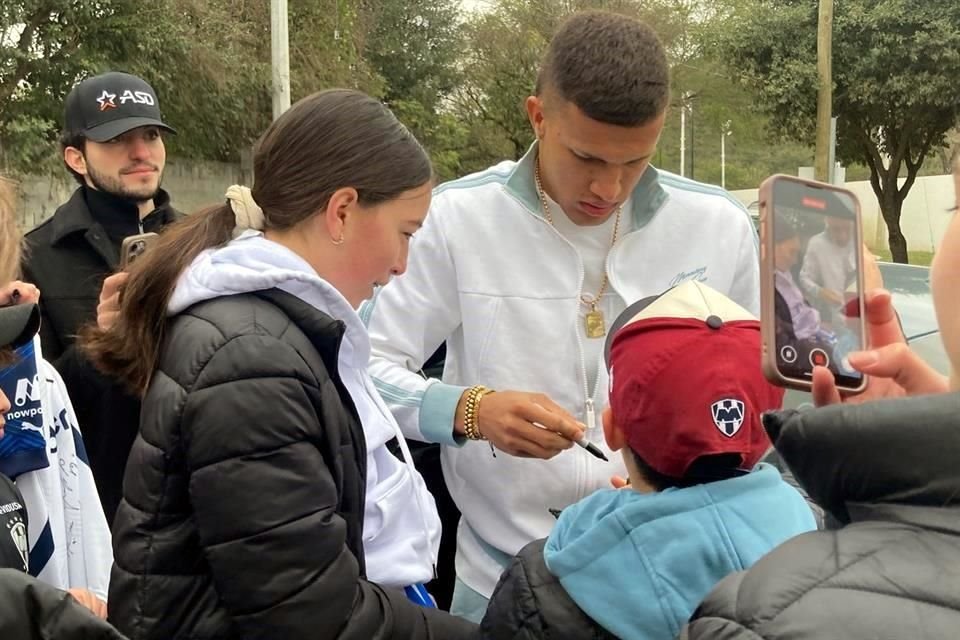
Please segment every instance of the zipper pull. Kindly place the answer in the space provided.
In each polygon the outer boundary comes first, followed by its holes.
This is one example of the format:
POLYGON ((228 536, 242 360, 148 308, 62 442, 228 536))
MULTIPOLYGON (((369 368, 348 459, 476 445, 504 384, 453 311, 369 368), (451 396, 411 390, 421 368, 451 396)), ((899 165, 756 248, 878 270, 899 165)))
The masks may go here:
POLYGON ((585 404, 586 414, 586 424, 588 432, 593 431, 596 427, 596 416, 593 399, 587 399, 585 404))

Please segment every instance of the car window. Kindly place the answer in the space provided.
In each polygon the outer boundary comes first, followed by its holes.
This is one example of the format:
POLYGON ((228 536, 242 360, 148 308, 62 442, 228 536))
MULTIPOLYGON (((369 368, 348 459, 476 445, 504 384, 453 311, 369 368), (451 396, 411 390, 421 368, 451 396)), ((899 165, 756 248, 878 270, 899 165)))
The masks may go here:
POLYGON ((945 351, 943 343, 939 332, 934 332, 910 341, 911 348, 926 362, 936 370, 945 375, 949 375, 950 363, 945 351))
POLYGON ((905 334, 908 339, 936 331, 937 327, 929 281, 929 267, 885 263, 879 264, 885 288, 891 292, 895 309, 899 315, 905 334))

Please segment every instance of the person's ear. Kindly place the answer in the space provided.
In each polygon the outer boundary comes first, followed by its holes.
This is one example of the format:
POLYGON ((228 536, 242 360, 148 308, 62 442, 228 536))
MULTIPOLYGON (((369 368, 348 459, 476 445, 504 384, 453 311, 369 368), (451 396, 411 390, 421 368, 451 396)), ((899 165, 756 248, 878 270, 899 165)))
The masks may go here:
POLYGON ((611 451, 619 451, 627 445, 624 433, 616 426, 611 408, 607 407, 602 414, 602 421, 604 436, 607 444, 611 451))
POLYGON ((85 176, 87 175, 87 168, 85 156, 81 150, 75 147, 67 146, 63 152, 64 162, 70 169, 79 174, 85 176))
POLYGON ((529 121, 538 140, 542 139, 545 132, 543 104, 543 100, 538 96, 530 96, 525 100, 525 105, 529 121))
POLYGON ((343 243, 348 220, 359 200, 358 192, 353 187, 344 187, 334 192, 331 196, 323 213, 324 225, 332 243, 338 245, 343 243))

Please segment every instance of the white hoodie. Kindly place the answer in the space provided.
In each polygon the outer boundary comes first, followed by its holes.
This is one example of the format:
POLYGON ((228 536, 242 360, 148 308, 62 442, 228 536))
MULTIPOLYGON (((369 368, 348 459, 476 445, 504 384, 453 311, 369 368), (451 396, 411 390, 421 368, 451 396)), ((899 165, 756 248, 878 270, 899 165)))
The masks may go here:
POLYGON ((363 538, 368 580, 382 585, 399 587, 426 582, 433 578, 440 540, 441 526, 434 499, 413 465, 405 440, 393 416, 376 390, 367 370, 370 356, 369 336, 357 313, 336 289, 318 276, 308 263, 290 250, 265 238, 261 232, 247 231, 223 247, 202 252, 181 275, 168 307, 168 315, 174 315, 197 303, 219 297, 275 288, 285 291, 345 324, 346 328, 338 359, 339 373, 357 408, 366 439, 367 469, 363 538), (395 437, 399 442, 406 464, 391 453, 385 444, 395 437))
POLYGON ((39 579, 60 589, 86 588, 106 603, 113 557, 110 530, 104 515, 75 413, 62 379, 53 366, 42 358, 39 336, 33 342, 37 360, 37 396, 41 409, 43 431, 47 434, 47 451, 48 467, 27 472, 17 477, 16 483, 23 496, 29 522, 30 573, 39 579))

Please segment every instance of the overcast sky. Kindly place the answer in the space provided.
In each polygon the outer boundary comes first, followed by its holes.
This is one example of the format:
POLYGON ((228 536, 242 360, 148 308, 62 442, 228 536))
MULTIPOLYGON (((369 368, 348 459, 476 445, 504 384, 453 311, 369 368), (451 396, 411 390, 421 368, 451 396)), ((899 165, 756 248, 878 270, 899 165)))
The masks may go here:
POLYGON ((492 0, 460 0, 461 4, 465 11, 471 12, 481 10, 486 7, 490 6, 492 4, 492 0))

